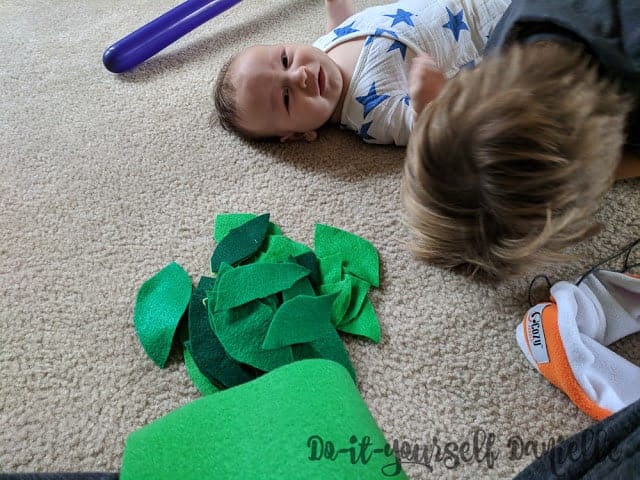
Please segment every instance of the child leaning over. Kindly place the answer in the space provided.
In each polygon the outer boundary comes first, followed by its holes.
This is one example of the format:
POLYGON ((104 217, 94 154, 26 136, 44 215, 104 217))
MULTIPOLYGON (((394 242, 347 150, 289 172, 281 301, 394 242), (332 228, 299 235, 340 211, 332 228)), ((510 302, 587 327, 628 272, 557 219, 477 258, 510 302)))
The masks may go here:
POLYGON ((366 142, 388 144, 406 145, 413 124, 414 114, 435 97, 446 79, 452 77, 464 66, 472 65, 479 60, 489 34, 509 4, 509 0, 402 0, 395 3, 368 8, 355 15, 352 0, 325 0, 328 18, 327 33, 311 46, 302 44, 260 45, 249 47, 227 61, 219 74, 215 90, 215 104, 222 126, 244 137, 252 139, 278 138, 282 141, 301 140, 314 141, 317 137, 317 130, 325 124, 335 124, 353 130, 366 142))
POLYGON ((592 218, 602 197, 614 179, 640 175, 640 159, 636 156, 640 143, 640 3, 636 0, 514 0, 490 37, 484 62, 448 81, 437 98, 426 107, 418 117, 407 151, 402 191, 407 222, 412 232, 412 249, 417 256, 439 266, 472 275, 477 274, 497 279, 520 273, 543 262, 566 259, 562 249, 599 231, 592 218))

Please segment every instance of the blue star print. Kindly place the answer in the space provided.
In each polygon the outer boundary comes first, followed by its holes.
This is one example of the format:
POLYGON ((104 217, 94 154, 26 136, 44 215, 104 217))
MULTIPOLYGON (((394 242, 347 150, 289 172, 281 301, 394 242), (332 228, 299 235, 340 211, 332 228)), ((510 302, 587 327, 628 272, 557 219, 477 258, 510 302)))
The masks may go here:
POLYGON ((364 106, 364 111, 363 116, 365 117, 376 107, 389 97, 389 95, 378 95, 376 91, 375 82, 373 82, 369 89, 368 95, 356 97, 356 100, 364 106))
POLYGON ((464 11, 462 10, 454 15, 448 7, 446 7, 447 12, 449 16, 449 21, 443 25, 443 28, 447 28, 452 31, 455 39, 457 42, 459 39, 459 35, 461 30, 469 30, 468 25, 463 21, 464 11))
POLYGON ((353 24, 354 26, 355 21, 354 21, 349 24, 342 27, 338 27, 332 31, 336 34, 336 36, 334 40, 343 36, 345 36, 351 33, 357 32, 360 30, 352 28, 353 24))
POLYGON ((376 138, 371 136, 369 136, 368 131, 371 126, 372 122, 368 122, 361 125, 361 127, 358 133, 359 136, 365 140, 373 140, 376 138))
POLYGON ((381 28, 377 28, 373 35, 369 36, 366 41, 365 44, 366 45, 370 44, 374 39, 375 37, 388 35, 393 37, 397 39, 399 37, 398 36, 394 31, 381 28))
POLYGON ((410 104, 410 97, 407 93, 402 99, 402 100, 406 106, 409 106, 410 104))
POLYGON ((384 16, 388 17, 393 18, 392 27, 399 23, 403 22, 410 26, 415 26, 411 18, 414 14, 399 8, 395 15, 385 14, 384 16))
POLYGON ((387 51, 387 52, 391 52, 396 49, 400 51, 403 61, 405 58, 407 47, 405 44, 397 40, 392 44, 387 51))

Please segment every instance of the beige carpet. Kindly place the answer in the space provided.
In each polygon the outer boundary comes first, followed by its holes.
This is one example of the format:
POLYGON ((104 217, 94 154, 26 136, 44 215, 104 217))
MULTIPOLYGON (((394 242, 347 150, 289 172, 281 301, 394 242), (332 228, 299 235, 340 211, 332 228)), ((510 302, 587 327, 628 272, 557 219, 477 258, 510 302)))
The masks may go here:
MULTIPOLYGON (((491 451, 498 456, 493 463, 481 459, 487 447, 472 462, 459 464, 405 465, 411 478, 510 478, 534 459, 510 450, 514 435, 537 443, 539 449, 551 439, 579 431, 593 423, 526 363, 514 339, 514 329, 527 309, 528 276, 494 287, 474 283, 415 261, 406 250, 399 197, 403 152, 400 148, 366 146, 348 132, 328 131, 312 146, 249 145, 210 125, 212 83, 216 70, 233 51, 255 42, 312 41, 325 27, 322 1, 247 0, 185 37, 135 71, 121 76, 108 73, 100 62, 105 47, 177 4, 170 0, 111 0, 52 2, 5 0, 0 4, 0 280, 0 471, 119 470, 123 446, 128 433, 199 396, 175 354, 165 370, 158 369, 144 354, 131 323, 136 291, 144 280, 174 259, 196 279, 207 272, 207 261, 214 245, 211 235, 214 217, 220 212, 269 212, 288 236, 310 245, 316 221, 344 228, 369 239, 381 252, 382 286, 372 295, 384 333, 381 344, 345 338, 359 377, 359 389, 389 440, 407 441, 421 449, 472 441, 476 429, 495 436, 491 451)), ((605 230, 596 238, 575 248, 578 261, 542 271, 554 281, 574 278, 600 258, 640 236, 640 181, 617 183, 601 209, 605 230)), ((638 362, 638 336, 619 347, 638 362)), ((369 0, 357 2, 358 8, 374 4, 369 0)))

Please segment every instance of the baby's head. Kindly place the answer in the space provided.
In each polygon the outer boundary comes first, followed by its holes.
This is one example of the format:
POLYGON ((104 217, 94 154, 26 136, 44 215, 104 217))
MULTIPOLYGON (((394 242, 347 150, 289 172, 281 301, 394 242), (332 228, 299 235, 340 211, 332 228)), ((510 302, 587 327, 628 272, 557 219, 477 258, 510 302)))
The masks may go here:
POLYGON ((330 121, 339 121, 339 105, 342 99, 343 77, 336 63, 326 54, 315 47, 299 44, 259 45, 247 48, 226 62, 219 74, 214 95, 215 104, 222 126, 246 138, 255 139, 277 138, 283 141, 304 139, 310 141, 316 138, 318 128, 330 121))
POLYGON ((514 47, 497 56, 488 57, 473 70, 465 71, 449 81, 437 98, 426 107, 417 120, 408 146, 402 189, 407 222, 413 236, 411 248, 416 256, 438 266, 468 274, 500 279, 521 273, 537 265, 568 258, 562 252, 566 247, 597 232, 593 217, 602 196, 612 183, 615 168, 620 159, 624 140, 624 121, 630 105, 613 84, 598 77, 597 69, 581 51, 549 43, 514 47))

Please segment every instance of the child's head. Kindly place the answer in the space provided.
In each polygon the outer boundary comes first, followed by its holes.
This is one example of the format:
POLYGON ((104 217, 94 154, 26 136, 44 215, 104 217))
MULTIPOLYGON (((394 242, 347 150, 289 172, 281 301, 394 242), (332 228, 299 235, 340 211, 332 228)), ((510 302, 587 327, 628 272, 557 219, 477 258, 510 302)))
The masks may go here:
POLYGON ((251 139, 279 138, 283 141, 301 139, 314 140, 317 129, 332 119, 342 98, 343 78, 338 66, 327 54, 312 46, 296 44, 281 45, 257 45, 246 49, 228 61, 219 74, 215 91, 215 104, 222 125, 227 129, 251 139))
POLYGON ((439 266, 472 275, 476 273, 496 280, 520 273, 537 264, 566 258, 562 249, 597 232, 598 226, 592 221, 598 202, 613 180, 614 170, 620 158, 624 141, 624 123, 630 104, 611 83, 598 78, 597 69, 581 51, 547 43, 513 47, 498 56, 488 57, 473 70, 465 71, 449 81, 437 98, 426 107, 417 120, 408 146, 402 190, 407 222, 413 234, 411 247, 416 256, 439 266))

